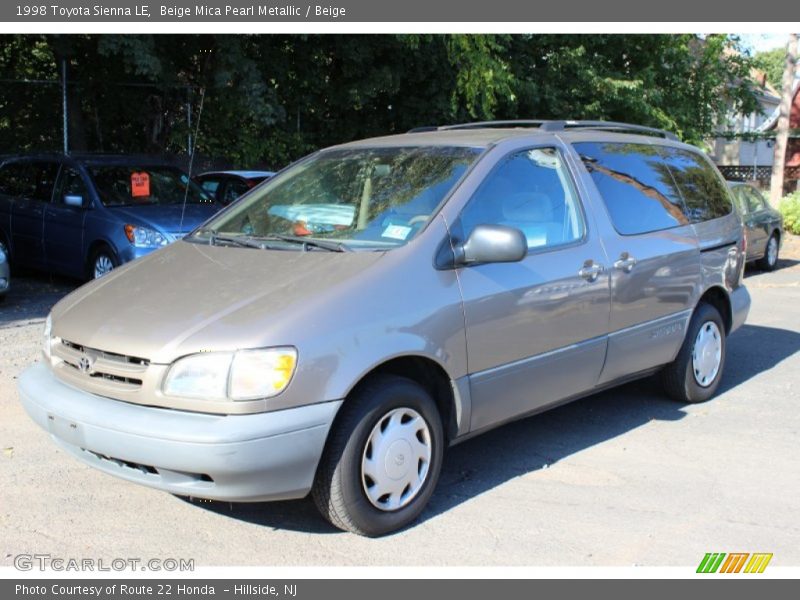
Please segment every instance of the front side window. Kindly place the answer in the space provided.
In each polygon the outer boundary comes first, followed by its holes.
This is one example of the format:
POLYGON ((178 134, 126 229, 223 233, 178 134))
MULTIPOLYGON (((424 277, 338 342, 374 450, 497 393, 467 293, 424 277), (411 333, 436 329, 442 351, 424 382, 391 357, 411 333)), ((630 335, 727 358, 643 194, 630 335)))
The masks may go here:
POLYGON ((710 162, 699 153, 680 148, 665 147, 661 149, 667 161, 671 173, 685 202, 688 217, 694 223, 715 219, 730 214, 732 210, 731 198, 726 187, 710 162))
POLYGON ((478 224, 500 224, 520 229, 526 236, 530 250, 558 246, 582 239, 585 229, 581 211, 567 171, 560 154, 555 148, 537 148, 516 153, 504 159, 484 181, 462 212, 461 219, 463 235, 468 236, 478 224))
POLYGON ((62 172, 58 191, 53 201, 57 204, 66 204, 65 197, 79 198, 85 202, 88 198, 88 192, 81 176, 79 172, 72 168, 65 168, 62 172))
POLYGON ((250 189, 250 186, 244 181, 236 179, 230 179, 225 188, 224 197, 222 201, 225 206, 233 202, 250 189))
POLYGON ((686 215, 680 193, 670 170, 656 145, 608 142, 582 142, 573 144, 605 203, 615 229, 622 235, 633 235, 667 229, 688 224, 689 220, 686 215))
POLYGON ((59 169, 59 163, 48 161, 36 162, 31 164, 30 169, 33 179, 33 190, 29 198, 43 202, 50 202, 52 198, 55 182, 59 169))
POLYGON ((100 199, 104 205, 109 207, 147 205, 179 205, 185 203, 196 204, 213 202, 212 197, 177 168, 165 166, 121 165, 97 165, 88 169, 100 199))
POLYGON ((290 236, 307 240, 331 240, 349 247, 391 248, 408 242, 428 223, 445 197, 480 153, 475 147, 419 147, 358 148, 324 151, 290 168, 280 176, 271 180, 211 221, 193 236, 193 240, 203 240, 213 236, 233 236, 265 240, 290 236))
POLYGON ((766 206, 764 197, 760 191, 749 186, 743 186, 749 212, 753 213, 764 209, 766 206))

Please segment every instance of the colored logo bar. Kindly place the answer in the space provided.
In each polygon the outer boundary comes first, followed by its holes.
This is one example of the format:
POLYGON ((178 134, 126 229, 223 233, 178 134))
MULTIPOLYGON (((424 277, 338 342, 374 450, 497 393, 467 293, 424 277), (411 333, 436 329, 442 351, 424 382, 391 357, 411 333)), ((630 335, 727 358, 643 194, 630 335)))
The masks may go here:
POLYGON ((763 573, 774 555, 770 553, 706 553, 697 568, 696 573, 763 573))

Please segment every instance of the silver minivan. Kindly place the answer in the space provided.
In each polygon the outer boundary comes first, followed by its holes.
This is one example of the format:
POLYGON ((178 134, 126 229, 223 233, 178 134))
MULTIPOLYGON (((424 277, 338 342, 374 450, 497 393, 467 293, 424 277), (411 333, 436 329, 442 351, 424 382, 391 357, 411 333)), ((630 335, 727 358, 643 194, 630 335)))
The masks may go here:
POLYGON ((24 372, 19 383, 21 400, 31 417, 67 452, 104 472, 182 496, 243 502, 299 498, 311 493, 322 514, 336 527, 375 537, 408 525, 421 513, 436 487, 445 448, 494 427, 637 378, 659 373, 667 395, 681 402, 702 402, 713 396, 724 373, 726 338, 745 321, 751 301, 742 281, 746 250, 742 227, 723 179, 703 154, 662 131, 618 123, 577 121, 486 122, 422 129, 405 134, 350 143, 317 152, 256 187, 183 240, 118 269, 61 299, 45 322, 43 361, 24 372))

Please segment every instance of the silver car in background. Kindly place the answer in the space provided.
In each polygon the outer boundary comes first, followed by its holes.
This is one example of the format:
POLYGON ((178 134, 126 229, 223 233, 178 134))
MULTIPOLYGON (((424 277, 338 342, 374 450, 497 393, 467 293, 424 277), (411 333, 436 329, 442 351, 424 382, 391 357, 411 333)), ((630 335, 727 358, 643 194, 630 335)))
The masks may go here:
POLYGON ((317 152, 279 173, 178 242, 116 270, 59 301, 45 323, 43 361, 24 372, 19 383, 21 400, 31 417, 69 454, 107 473, 179 495, 239 502, 300 498, 311 493, 322 514, 337 527, 372 537, 397 530, 417 519, 434 491, 446 448, 489 429, 634 379, 659 374, 667 394, 680 402, 702 402, 714 396, 724 373, 727 337, 744 323, 751 302, 742 281, 745 258, 742 224, 719 172, 700 151, 661 131, 620 123, 540 121, 465 124, 355 142, 317 152))
POLYGON ((0 241, 0 302, 3 301, 10 286, 10 269, 7 250, 5 245, 1 239, 0 241))
POLYGON ((739 210, 744 224, 747 243, 747 262, 754 261, 759 269, 766 271, 772 271, 777 267, 781 245, 784 238, 783 231, 783 217, 779 211, 771 207, 766 199, 759 189, 752 184, 741 182, 728 182, 729 187, 733 195, 735 207, 739 210))

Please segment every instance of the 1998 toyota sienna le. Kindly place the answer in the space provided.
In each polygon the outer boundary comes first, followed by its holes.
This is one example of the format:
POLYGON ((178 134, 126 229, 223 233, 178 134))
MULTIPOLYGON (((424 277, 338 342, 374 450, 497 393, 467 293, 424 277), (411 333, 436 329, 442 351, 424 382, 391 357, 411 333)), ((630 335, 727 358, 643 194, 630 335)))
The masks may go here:
POLYGON ((488 429, 632 379, 660 372, 667 394, 682 402, 701 402, 713 396, 723 374, 727 337, 744 322, 751 302, 742 282, 746 242, 727 188, 714 166, 697 150, 658 130, 616 123, 569 121, 483 123, 420 129, 407 134, 355 142, 320 151, 290 167, 224 210, 183 240, 82 287, 58 303, 45 323, 43 363, 29 368, 20 379, 21 399, 31 417, 66 451, 103 471, 178 495, 233 501, 258 501, 313 496, 322 514, 338 527, 365 535, 380 535, 405 526, 418 516, 434 491, 446 447, 488 429))

